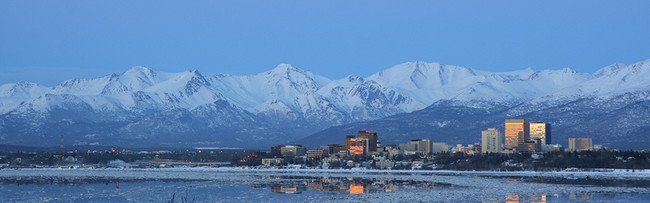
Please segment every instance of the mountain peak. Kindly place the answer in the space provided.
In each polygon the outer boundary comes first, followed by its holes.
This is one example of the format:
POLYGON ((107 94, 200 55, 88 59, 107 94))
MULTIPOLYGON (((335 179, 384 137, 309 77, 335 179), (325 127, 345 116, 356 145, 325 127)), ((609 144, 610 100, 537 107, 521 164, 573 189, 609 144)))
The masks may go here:
POLYGON ((566 67, 560 70, 564 73, 570 73, 574 74, 572 73, 577 73, 576 71, 568 67, 566 67))
POLYGON ((147 73, 148 72, 152 72, 153 70, 151 68, 143 66, 133 66, 133 67, 126 71, 127 72, 143 72, 147 73))
POLYGON ((594 73, 594 76, 599 77, 611 74, 626 66, 626 64, 620 63, 616 62, 618 63, 615 63, 600 69, 594 73))
POLYGON ((271 72, 278 73, 293 72, 301 70, 297 68, 290 64, 279 64, 272 70, 271 71, 271 72))
POLYGON ((15 86, 22 87, 28 88, 33 87, 38 85, 35 83, 24 81, 22 80, 14 84, 17 85, 15 86))

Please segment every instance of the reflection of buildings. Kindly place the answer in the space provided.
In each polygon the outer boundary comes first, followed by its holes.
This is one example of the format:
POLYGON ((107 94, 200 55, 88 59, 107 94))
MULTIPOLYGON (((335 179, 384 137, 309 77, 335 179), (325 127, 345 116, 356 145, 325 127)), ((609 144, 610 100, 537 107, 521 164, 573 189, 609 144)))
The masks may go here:
POLYGON ((589 194, 581 194, 577 195, 574 193, 570 193, 569 195, 569 199, 573 200, 577 199, 581 199, 588 200, 593 198, 593 196, 589 194))
POLYGON ((350 194, 363 194, 364 192, 364 185, 360 183, 351 183, 349 187, 350 194))
MULTIPOLYGON (((308 180, 303 179, 299 181, 283 182, 266 185, 266 187, 270 187, 272 192, 277 193, 284 193, 289 194, 300 193, 308 189, 331 193, 346 194, 379 193, 377 192, 393 192, 402 189, 431 189, 434 187, 445 187, 449 185, 442 185, 432 182, 408 180, 397 180, 389 178, 364 179, 360 178, 336 177, 329 177, 327 178, 316 178, 308 180)), ((282 180, 286 179, 289 180, 293 179, 292 177, 282 176, 262 176, 261 179, 282 180)), ((251 187, 260 187, 265 185, 263 184, 251 185, 251 187)))
POLYGON ((546 203, 546 195, 532 195, 528 196, 528 198, 529 202, 534 203, 546 203))
POLYGON ((324 188, 323 189, 323 184, 321 182, 317 182, 311 181, 313 182, 308 183, 308 189, 311 190, 323 190, 324 188))
POLYGON ((307 188, 303 185, 274 185, 272 186, 271 187, 271 191, 275 193, 298 194, 302 192, 305 191, 306 191, 307 188))
POLYGON ((546 203, 546 195, 530 195, 526 196, 520 195, 507 195, 505 198, 505 202, 508 203, 522 203, 526 202, 533 203, 546 203))
POLYGON ((520 201, 520 196, 518 195, 507 195, 505 199, 505 202, 508 203, 519 203, 520 201))

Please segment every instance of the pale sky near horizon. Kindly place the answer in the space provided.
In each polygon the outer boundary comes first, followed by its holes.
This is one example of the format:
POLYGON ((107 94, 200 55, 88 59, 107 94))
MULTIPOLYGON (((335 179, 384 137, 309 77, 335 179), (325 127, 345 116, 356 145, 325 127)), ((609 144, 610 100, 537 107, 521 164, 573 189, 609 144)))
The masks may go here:
POLYGON ((349 75, 367 76, 397 64, 412 61, 422 61, 464 66, 487 71, 512 71, 529 67, 538 70, 569 67, 577 71, 593 73, 598 69, 616 62, 631 64, 650 58, 650 1, 398 1, 267 1, 77 1, 73 2, 47 1, 8 1, 0 1, 0 85, 23 80, 51 86, 71 78, 93 78, 112 73, 121 73, 134 66, 140 65, 167 72, 179 72, 196 69, 205 74, 253 74, 269 70, 282 63, 287 63, 333 79, 339 79, 349 75))

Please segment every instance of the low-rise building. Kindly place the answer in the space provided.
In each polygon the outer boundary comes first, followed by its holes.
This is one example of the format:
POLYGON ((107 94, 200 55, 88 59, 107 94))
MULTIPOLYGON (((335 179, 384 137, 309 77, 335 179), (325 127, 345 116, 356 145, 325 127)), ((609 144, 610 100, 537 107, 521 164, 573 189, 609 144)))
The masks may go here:
POLYGON ((288 145, 281 147, 281 155, 284 157, 289 157, 304 156, 306 153, 306 148, 305 148, 300 145, 288 145))
POLYGON ((312 149, 307 151, 307 157, 310 159, 319 159, 323 157, 324 157, 324 151, 320 149, 312 149))
POLYGON ((376 167, 385 168, 390 168, 395 166, 395 163, 392 161, 379 161, 375 162, 375 164, 376 167))
POLYGON ((262 165, 273 166, 281 165, 284 161, 284 159, 282 158, 263 158, 262 161, 262 165))

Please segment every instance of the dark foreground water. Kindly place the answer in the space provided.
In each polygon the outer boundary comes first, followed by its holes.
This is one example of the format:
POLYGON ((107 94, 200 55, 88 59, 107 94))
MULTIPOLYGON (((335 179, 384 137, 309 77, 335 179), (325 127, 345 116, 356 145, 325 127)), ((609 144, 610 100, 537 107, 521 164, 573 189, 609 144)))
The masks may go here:
POLYGON ((252 171, 164 170, 0 170, 0 202, 167 202, 173 199, 177 202, 258 202, 340 202, 344 201, 359 202, 398 202, 402 201, 435 202, 467 201, 472 202, 650 202, 649 180, 643 176, 623 179, 615 178, 551 176, 532 176, 476 174, 398 173, 339 172, 252 171))

